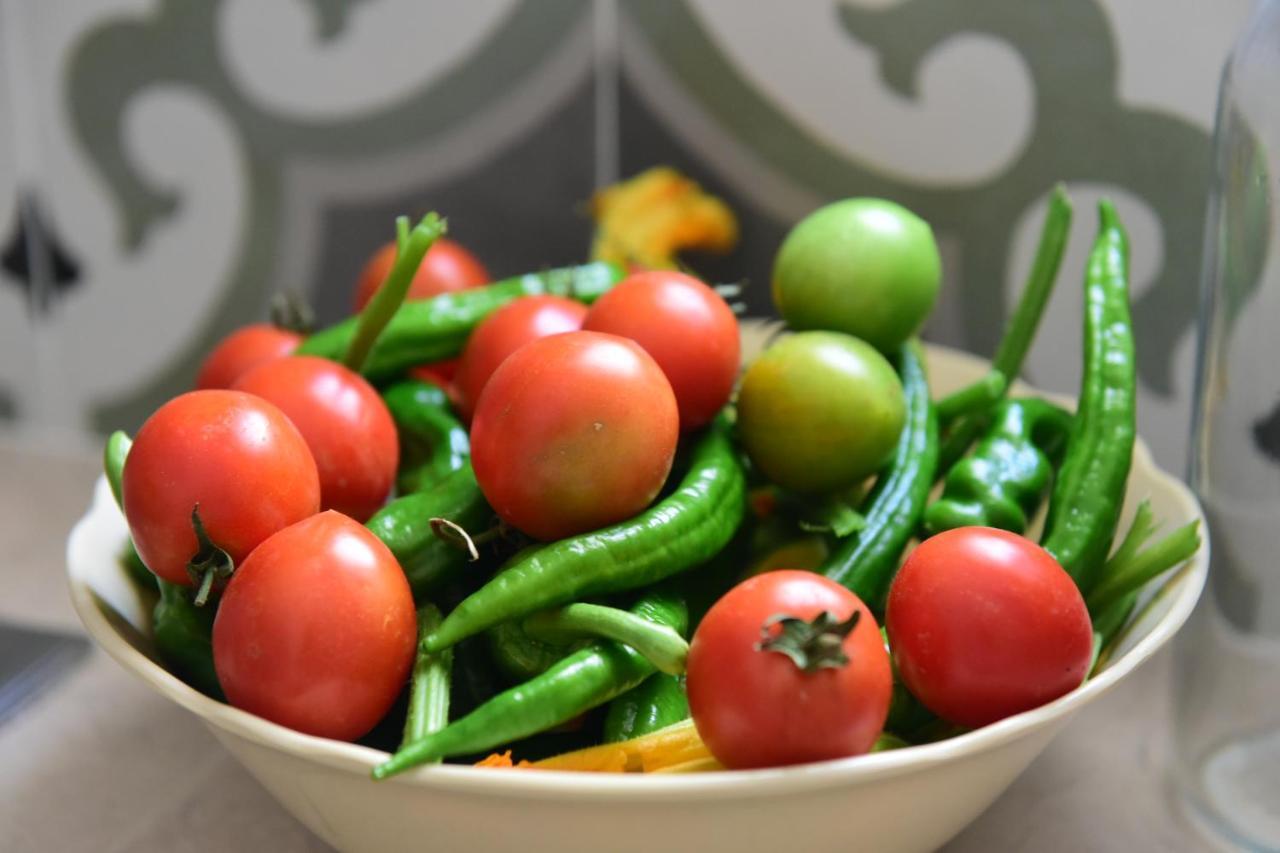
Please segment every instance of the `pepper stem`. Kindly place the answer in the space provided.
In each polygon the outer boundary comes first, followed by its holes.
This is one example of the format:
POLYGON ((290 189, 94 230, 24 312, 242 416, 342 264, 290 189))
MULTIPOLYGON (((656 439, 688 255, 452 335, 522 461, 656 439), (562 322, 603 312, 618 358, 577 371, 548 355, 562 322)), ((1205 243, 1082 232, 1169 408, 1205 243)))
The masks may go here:
POLYGON ((198 607, 205 605, 216 581, 230 578, 235 568, 233 560, 229 554, 210 539, 204 527, 199 514, 199 503, 193 506, 191 521, 198 542, 198 549, 187 565, 187 571, 198 590, 192 602, 198 607))
POLYGON ((555 645, 566 645, 585 637, 610 639, 629 646, 663 672, 673 675, 684 674, 689 645, 673 628, 652 622, 636 614, 615 608, 585 603, 576 603, 534 614, 524 619, 523 628, 532 638, 555 645))
POLYGON ((833 613, 824 610, 811 621, 787 614, 776 614, 766 619, 761 628, 761 640, 754 646, 758 651, 784 654, 802 671, 810 673, 829 668, 842 668, 850 662, 843 648, 843 642, 858 624, 863 611, 855 608, 849 618, 840 622, 833 613), (781 628, 775 633, 774 626, 781 628))

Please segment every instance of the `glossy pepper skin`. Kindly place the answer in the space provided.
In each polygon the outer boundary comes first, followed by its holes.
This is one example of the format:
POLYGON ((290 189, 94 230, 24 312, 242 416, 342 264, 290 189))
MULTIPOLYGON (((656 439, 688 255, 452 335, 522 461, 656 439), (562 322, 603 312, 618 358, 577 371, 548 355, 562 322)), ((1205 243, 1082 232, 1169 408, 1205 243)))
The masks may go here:
MULTIPOLYGON (((372 773, 378 780, 439 758, 482 752, 552 728, 605 703, 640 684, 655 671, 651 663, 625 645, 600 640, 567 655, 547 671, 490 699, 467 715, 401 749, 372 773)), ((632 612, 682 633, 687 629, 687 611, 680 597, 657 591, 645 595, 632 607, 632 612)))
POLYGON ((592 532, 531 548, 519 553, 492 580, 459 604, 446 618, 440 628, 425 639, 424 647, 438 651, 491 627, 554 606, 601 595, 641 588, 707 561, 727 544, 741 523, 745 510, 745 475, 730 439, 728 425, 721 420, 713 424, 699 437, 693 449, 688 470, 675 491, 633 519, 592 532))
POLYGON ((462 467, 450 473, 427 490, 405 495, 390 502, 369 519, 366 526, 394 555, 408 579, 415 601, 435 591, 466 570, 468 556, 466 552, 436 535, 431 528, 431 518, 444 518, 469 531, 481 530, 493 517, 493 513, 480 490, 469 462, 464 460, 462 467))
MULTIPOLYGON (((459 291, 401 305, 382 331, 360 371, 372 380, 390 378, 416 365, 452 358, 460 353, 472 329, 497 308, 521 296, 549 294, 572 298, 589 304, 623 278, 623 269, 611 263, 597 262, 573 267, 565 267, 510 278, 485 286, 459 291)), ((356 332, 359 317, 344 321, 312 335, 303 342, 297 352, 342 361, 356 332)))
POLYGON ((865 518, 865 526, 844 539, 817 571, 848 588, 878 613, 883 613, 886 597, 903 551, 919 525, 936 473, 939 457, 938 424, 919 343, 913 340, 905 343, 898 357, 898 368, 903 387, 906 414, 903 428, 892 456, 860 510, 865 518))
POLYGON ((1060 459, 1071 424, 1071 414, 1055 405, 1041 399, 1025 398, 1002 402, 994 411, 991 426, 969 456, 959 461, 946 475, 943 495, 925 511, 924 526, 929 535, 964 526, 994 527, 1022 534, 1053 477, 1054 464, 1060 459))
POLYGON ((1084 368, 1076 415, 1067 444, 1063 465, 1052 491, 1043 544, 1087 595, 1100 577, 1119 522, 1136 433, 1135 350, 1129 300, 1127 236, 1110 201, 1104 200, 1099 205, 1100 229, 1086 267, 1084 321, 1084 368))
POLYGON ((402 495, 422 490, 464 466, 470 456, 470 443, 466 429, 453 414, 445 391, 432 383, 411 379, 399 382, 387 388, 381 395, 397 428, 401 452, 400 467, 397 477, 397 490, 402 495))
POLYGON ((638 686, 613 700, 607 710, 604 725, 603 738, 606 743, 618 742, 638 737, 688 719, 690 713, 683 677, 658 672, 648 678, 638 686))

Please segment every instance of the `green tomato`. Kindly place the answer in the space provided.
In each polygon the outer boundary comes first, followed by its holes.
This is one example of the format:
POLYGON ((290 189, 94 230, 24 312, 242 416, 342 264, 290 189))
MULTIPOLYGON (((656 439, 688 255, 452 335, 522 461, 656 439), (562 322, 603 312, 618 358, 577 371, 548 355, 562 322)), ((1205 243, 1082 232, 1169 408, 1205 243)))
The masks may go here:
POLYGON ((852 486, 880 469, 895 447, 905 419, 904 397, 899 377, 884 356, 866 342, 842 333, 813 331, 786 336, 759 356, 749 367, 744 378, 737 404, 739 435, 753 463, 772 481, 793 491, 811 493, 828 492, 852 486))
POLYGON ((941 264, 938 249, 929 224, 897 203, 873 198, 852 198, 821 207, 796 225, 784 241, 775 260, 773 275, 773 299, 778 310, 791 328, 841 331, 862 338, 884 352, 893 352, 909 337, 919 331, 934 306, 940 282, 941 264))

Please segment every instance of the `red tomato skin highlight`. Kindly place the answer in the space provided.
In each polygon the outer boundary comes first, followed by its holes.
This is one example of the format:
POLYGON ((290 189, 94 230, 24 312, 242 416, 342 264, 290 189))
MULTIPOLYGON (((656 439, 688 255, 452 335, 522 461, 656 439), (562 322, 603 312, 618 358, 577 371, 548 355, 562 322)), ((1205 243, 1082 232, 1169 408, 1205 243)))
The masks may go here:
POLYGON ((583 329, 611 333, 634 340, 654 358, 670 381, 679 407, 682 432, 689 432, 709 423, 730 398, 741 364, 740 331, 735 315, 726 302, 708 286, 692 276, 668 270, 655 270, 633 273, 598 300, 587 314, 583 329))
POLYGON ((709 610, 693 636, 687 663, 687 688, 691 713, 700 736, 721 764, 736 769, 789 765, 865 754, 874 744, 887 718, 892 688, 891 665, 872 612, 851 591, 810 571, 780 570, 755 576, 734 587, 709 610), (806 673, 784 654, 756 649, 764 622, 780 612, 810 621, 825 610, 844 621, 857 607, 862 613, 857 624, 844 641, 843 648, 849 659, 847 666, 806 673))
POLYGON ((468 420, 472 417, 481 392, 493 373, 506 358, 523 346, 539 338, 580 329, 587 314, 587 307, 573 300, 551 295, 538 295, 519 298, 500 308, 487 318, 473 331, 459 360, 454 380, 460 413, 468 420))
POLYGON ((924 541, 907 557, 890 590, 886 611, 886 627, 898 672, 904 684, 924 705, 944 719, 963 726, 978 727, 1039 706, 1068 693, 1083 682, 1092 656, 1092 626, 1086 605, 1073 581, 1045 549, 1021 536, 994 528, 970 527, 946 531, 924 541))
POLYGON ((398 436, 392 416, 375 389, 361 376, 342 365, 326 359, 309 356, 292 356, 259 365, 240 379, 234 388, 264 398, 280 408, 298 428, 314 457, 319 474, 322 509, 334 509, 363 523, 385 503, 393 485, 399 458, 398 436))
MULTIPOLYGON (((470 251, 455 241, 443 237, 436 240, 426 254, 411 282, 406 300, 419 300, 486 284, 490 281, 489 272, 470 251)), ((390 242, 381 247, 373 254, 361 273, 354 298, 354 311, 360 312, 383 282, 393 266, 396 256, 396 243, 390 242)))
POLYGON ((654 361, 636 343, 610 335, 581 331, 540 338, 517 350, 497 368, 481 394, 471 426, 472 460, 478 484, 497 514, 513 526, 538 539, 553 540, 599 528, 633 517, 654 499, 670 471, 678 436, 678 412, 670 385, 654 361))
POLYGON ((222 597, 213 630, 213 655, 219 681, 231 705, 304 733, 348 741, 364 736, 388 712, 406 683, 415 652, 417 626, 411 591, 398 564, 386 546, 358 522, 328 510, 282 530, 264 542, 237 568, 222 597))
POLYGON ((301 335, 266 323, 261 323, 243 327, 229 334, 207 355, 198 372, 195 385, 197 390, 230 388, 238 378, 251 369, 264 362, 289 355, 296 350, 302 339, 301 335))
POLYGON ((217 389, 188 392, 164 404, 140 427, 122 473, 124 508, 132 539, 144 564, 164 580, 187 586, 193 585, 185 567, 198 549, 191 521, 192 508, 198 503, 201 520, 210 538, 238 563, 270 535, 319 511, 320 489, 315 461, 301 434, 283 412, 269 402, 243 392, 217 389))

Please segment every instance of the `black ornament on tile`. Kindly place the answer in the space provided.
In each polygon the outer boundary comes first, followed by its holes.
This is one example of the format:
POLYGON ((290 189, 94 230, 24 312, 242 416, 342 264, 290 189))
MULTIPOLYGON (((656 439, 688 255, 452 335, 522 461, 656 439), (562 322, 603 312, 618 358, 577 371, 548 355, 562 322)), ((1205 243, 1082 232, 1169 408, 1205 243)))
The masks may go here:
POLYGON ((57 237, 42 215, 35 197, 27 193, 18 195, 14 229, 0 254, 0 265, 26 293, 34 313, 46 313, 50 308, 54 297, 59 296, 80 282, 80 265, 57 237), (35 262, 35 252, 47 257, 48 282, 46 287, 37 287, 35 279, 39 264, 35 262))
POLYGON ((1252 434, 1255 446, 1273 462, 1280 463, 1280 401, 1278 401, 1269 414, 1255 422, 1252 427, 1252 434))

